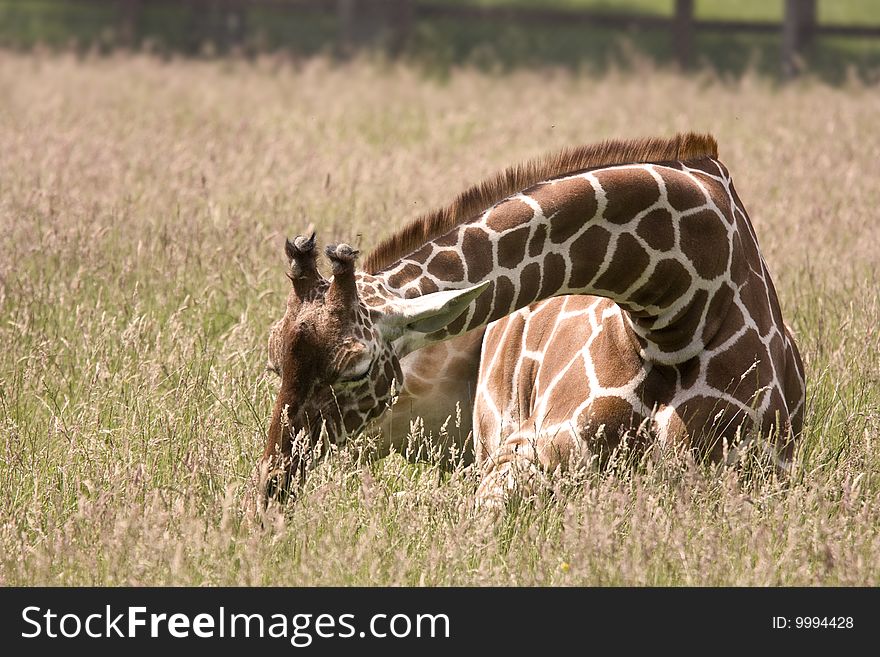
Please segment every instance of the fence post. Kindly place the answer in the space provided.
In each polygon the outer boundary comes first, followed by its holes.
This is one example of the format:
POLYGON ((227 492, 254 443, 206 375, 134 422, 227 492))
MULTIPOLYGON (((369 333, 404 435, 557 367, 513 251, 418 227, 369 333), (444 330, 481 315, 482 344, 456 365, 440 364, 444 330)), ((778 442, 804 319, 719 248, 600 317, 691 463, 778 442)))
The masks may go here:
POLYGON ((673 47, 679 65, 683 70, 691 66, 693 53, 693 14, 694 4, 693 0, 675 0, 675 13, 672 28, 673 47))
POLYGON ((782 31, 782 72, 785 77, 791 78, 797 75, 803 67, 803 56, 806 49, 812 42, 815 32, 816 22, 816 0, 785 0, 785 10, 782 31))
POLYGON ((142 0, 118 0, 119 42, 124 46, 128 48, 132 48, 136 45, 137 35, 137 28, 142 8, 142 0))

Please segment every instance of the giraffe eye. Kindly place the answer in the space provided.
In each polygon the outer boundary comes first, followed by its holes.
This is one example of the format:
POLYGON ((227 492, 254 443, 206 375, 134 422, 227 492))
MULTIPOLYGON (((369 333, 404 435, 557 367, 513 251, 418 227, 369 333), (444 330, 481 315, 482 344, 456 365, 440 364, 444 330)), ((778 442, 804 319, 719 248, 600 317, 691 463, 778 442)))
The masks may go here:
POLYGON ((367 378, 372 368, 374 361, 370 360, 365 364, 362 362, 357 364, 352 368, 344 373, 339 379, 339 383, 355 383, 363 380, 367 378))

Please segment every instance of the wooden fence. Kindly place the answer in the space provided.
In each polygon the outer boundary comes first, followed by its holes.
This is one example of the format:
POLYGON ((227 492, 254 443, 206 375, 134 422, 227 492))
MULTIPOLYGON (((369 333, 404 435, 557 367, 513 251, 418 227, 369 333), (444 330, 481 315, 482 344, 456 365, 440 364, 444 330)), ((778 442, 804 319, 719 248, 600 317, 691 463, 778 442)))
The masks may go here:
POLYGON ((780 35, 782 74, 791 77, 799 72, 804 52, 818 36, 861 37, 880 37, 880 25, 822 25, 817 22, 817 0, 785 0, 782 23, 768 21, 699 20, 694 17, 694 0, 675 0, 672 16, 540 7, 508 6, 477 6, 446 4, 439 0, 104 0, 118 4, 119 32, 124 40, 133 43, 145 1, 153 5, 163 2, 188 5, 197 21, 210 19, 214 27, 207 31, 224 44, 239 42, 247 36, 247 10, 256 8, 282 12, 309 12, 332 13, 338 17, 338 45, 345 52, 361 45, 380 41, 394 50, 406 43, 416 19, 457 19, 469 21, 504 22, 528 25, 578 25, 617 29, 662 30, 668 32, 677 60, 682 67, 690 67, 695 55, 694 37, 698 33, 756 33, 780 35))

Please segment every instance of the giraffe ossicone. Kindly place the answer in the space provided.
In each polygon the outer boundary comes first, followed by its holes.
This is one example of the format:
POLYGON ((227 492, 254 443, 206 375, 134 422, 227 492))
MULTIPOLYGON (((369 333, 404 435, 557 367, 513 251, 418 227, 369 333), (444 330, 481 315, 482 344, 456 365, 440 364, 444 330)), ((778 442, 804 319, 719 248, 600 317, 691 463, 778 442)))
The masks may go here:
POLYGON ((369 254, 361 271, 355 267, 356 252, 345 244, 326 249, 334 276, 326 280, 319 272, 315 237, 300 237, 285 244, 292 284, 285 314, 270 330, 268 366, 282 378, 262 462, 269 496, 286 491, 292 475, 303 471, 302 455, 324 430, 329 441, 340 442, 368 427, 380 428, 379 452, 402 448, 413 416, 439 427, 460 405, 471 412, 456 449, 472 430, 474 454, 484 472, 477 499, 496 499, 537 476, 615 449, 625 439, 675 441, 717 460, 741 437, 766 436, 779 462, 789 460, 802 427, 805 391, 803 367, 794 339, 784 323, 776 292, 753 228, 712 137, 687 133, 668 140, 611 141, 571 150, 511 169, 463 193, 450 205, 402 227, 369 254))

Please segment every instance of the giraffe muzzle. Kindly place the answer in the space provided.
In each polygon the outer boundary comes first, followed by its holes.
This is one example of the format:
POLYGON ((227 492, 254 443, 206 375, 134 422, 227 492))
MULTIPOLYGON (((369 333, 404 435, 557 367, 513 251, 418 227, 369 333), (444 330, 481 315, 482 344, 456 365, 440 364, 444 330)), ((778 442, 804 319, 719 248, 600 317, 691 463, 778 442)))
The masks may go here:
POLYGON ((290 500, 295 500, 304 480, 304 473, 301 459, 288 457, 275 464, 265 462, 262 467, 261 480, 258 487, 262 494, 262 506, 264 510, 271 504, 286 505, 290 500))

